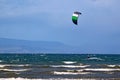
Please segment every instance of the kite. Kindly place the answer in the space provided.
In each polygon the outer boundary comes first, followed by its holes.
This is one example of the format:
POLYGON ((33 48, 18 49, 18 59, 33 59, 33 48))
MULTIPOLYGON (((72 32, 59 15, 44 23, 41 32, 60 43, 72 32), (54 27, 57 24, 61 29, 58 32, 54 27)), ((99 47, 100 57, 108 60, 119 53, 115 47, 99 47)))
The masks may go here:
POLYGON ((74 12, 72 16, 72 20, 74 24, 78 25, 78 21, 79 15, 83 14, 82 13, 75 11, 77 12, 74 12))

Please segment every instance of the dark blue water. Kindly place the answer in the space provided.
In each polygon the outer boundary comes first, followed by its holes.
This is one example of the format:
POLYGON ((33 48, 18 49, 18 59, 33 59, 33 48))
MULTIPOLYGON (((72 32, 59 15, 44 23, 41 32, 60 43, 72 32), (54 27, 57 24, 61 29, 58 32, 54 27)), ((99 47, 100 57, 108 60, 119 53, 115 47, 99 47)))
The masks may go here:
POLYGON ((62 61, 76 61, 77 63, 92 64, 120 64, 120 55, 113 54, 109 55, 111 54, 89 54, 91 55, 85 54, 0 54, 0 60, 2 64, 41 64, 41 65, 45 64, 49 65, 50 64, 62 64, 62 61), (88 55, 90 58, 91 59, 88 59, 88 55))
POLYGON ((120 55, 114 54, 0 54, 0 78, 8 78, 15 77, 30 78, 41 78, 39 79, 43 78, 47 79, 52 78, 66 78, 70 79, 87 78, 97 78, 101 79, 114 78, 120 78, 120 55))

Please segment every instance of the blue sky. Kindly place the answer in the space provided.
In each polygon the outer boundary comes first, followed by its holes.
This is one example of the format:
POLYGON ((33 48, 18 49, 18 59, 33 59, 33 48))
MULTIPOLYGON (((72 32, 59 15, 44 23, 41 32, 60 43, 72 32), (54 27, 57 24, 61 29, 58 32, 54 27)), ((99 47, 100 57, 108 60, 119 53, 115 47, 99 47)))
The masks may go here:
POLYGON ((56 41, 64 43, 70 45, 79 46, 81 50, 81 52, 85 52, 106 53, 120 53, 120 4, 119 6, 120 0, 70 0, 20 0, 0 0, 0 38, 5 38, 22 39, 27 40, 48 41, 56 41), (78 26, 74 25, 72 22, 71 17, 74 11, 80 11, 83 15, 79 16, 78 26))

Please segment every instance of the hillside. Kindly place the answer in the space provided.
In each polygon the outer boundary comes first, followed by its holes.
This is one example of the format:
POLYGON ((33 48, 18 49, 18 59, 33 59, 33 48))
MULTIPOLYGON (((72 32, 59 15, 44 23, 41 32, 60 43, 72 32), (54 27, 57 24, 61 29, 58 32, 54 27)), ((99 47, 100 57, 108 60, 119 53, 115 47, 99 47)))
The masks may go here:
POLYGON ((63 53, 76 52, 77 48, 67 45, 64 44, 59 42, 49 41, 34 41, 24 40, 10 39, 4 38, 0 38, 0 53, 44 53, 42 52, 46 53, 44 52, 49 53, 63 53))

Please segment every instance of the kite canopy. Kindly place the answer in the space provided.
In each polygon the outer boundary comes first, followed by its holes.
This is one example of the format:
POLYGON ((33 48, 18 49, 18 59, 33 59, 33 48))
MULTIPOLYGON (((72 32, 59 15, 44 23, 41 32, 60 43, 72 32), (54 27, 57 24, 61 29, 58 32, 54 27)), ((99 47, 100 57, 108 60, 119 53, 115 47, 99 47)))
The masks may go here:
POLYGON ((72 18, 73 23, 77 25, 78 23, 77 24, 79 15, 81 15, 81 13, 76 11, 76 12, 73 13, 72 18))

